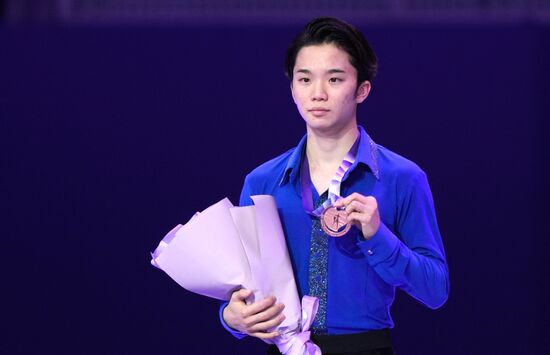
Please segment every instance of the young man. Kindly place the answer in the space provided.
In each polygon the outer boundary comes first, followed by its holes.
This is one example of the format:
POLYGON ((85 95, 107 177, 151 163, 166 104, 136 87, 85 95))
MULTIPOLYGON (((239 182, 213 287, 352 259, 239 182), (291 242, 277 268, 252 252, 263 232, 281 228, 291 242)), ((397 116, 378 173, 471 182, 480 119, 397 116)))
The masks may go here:
MULTIPOLYGON (((241 196, 241 205, 252 205, 250 195, 265 194, 273 195, 279 208, 300 296, 311 295, 319 298, 320 306, 313 327, 313 339, 324 353, 369 354, 393 354, 388 330, 394 326, 389 311, 397 286, 430 308, 438 308, 447 300, 449 286, 447 265, 426 175, 417 165, 379 145, 375 144, 363 128, 357 125, 356 107, 368 97, 376 71, 376 57, 363 35, 352 26, 334 18, 319 18, 308 23, 289 48, 286 60, 286 73, 290 80, 292 96, 306 124, 306 135, 295 148, 258 167, 247 176, 241 196)), ((277 337, 277 332, 268 331, 283 321, 282 306, 272 296, 248 305, 244 302, 252 291, 243 289, 234 293, 229 303, 221 309, 222 322, 237 336, 246 334, 265 339, 277 337)))

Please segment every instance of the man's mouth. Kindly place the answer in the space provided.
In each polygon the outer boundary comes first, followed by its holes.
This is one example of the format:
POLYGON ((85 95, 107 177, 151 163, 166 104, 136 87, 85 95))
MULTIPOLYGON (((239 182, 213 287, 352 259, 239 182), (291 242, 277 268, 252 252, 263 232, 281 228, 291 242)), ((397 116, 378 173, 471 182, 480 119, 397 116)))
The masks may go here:
POLYGON ((320 107, 315 107, 308 110, 311 114, 312 114, 316 116, 320 116, 325 114, 330 111, 329 109, 320 107))

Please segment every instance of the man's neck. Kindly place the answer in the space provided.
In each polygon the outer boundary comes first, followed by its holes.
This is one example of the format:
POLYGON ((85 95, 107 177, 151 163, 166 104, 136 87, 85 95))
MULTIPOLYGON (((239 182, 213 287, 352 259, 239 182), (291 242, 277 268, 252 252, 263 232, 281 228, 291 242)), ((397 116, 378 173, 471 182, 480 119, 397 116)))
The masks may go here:
POLYGON ((317 167, 323 169, 330 169, 332 170, 338 167, 352 146, 359 135, 359 131, 356 124, 354 124, 346 129, 329 135, 320 135, 313 131, 308 129, 307 144, 306 151, 310 167, 317 167))

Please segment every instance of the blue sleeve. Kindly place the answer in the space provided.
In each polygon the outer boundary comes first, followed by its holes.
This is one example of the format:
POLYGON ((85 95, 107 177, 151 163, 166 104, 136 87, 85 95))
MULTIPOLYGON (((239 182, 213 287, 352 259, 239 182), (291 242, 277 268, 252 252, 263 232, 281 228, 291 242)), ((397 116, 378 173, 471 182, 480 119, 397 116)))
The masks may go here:
POLYGON ((400 288, 432 309, 441 307, 446 301, 449 293, 449 276, 443 246, 436 219, 432 196, 425 173, 420 171, 397 185, 397 217, 395 233, 382 222, 377 233, 368 240, 363 239, 358 243, 369 263, 383 280, 389 284, 400 288))
POLYGON ((243 333, 240 332, 228 326, 223 317, 223 311, 228 304, 228 302, 224 302, 220 305, 219 312, 219 318, 222 325, 225 329, 237 339, 241 339, 247 336, 247 334, 243 333))

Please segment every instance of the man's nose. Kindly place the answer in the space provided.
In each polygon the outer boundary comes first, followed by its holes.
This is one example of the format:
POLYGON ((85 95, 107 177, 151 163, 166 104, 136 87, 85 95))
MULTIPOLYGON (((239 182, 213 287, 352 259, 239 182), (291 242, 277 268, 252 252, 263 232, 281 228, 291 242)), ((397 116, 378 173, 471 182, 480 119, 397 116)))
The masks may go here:
POLYGON ((322 101, 327 100, 327 93, 325 87, 323 83, 319 81, 317 81, 313 86, 312 100, 315 101, 322 101))

